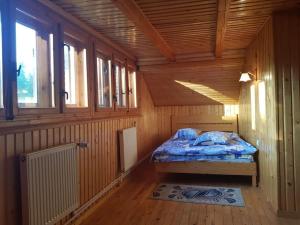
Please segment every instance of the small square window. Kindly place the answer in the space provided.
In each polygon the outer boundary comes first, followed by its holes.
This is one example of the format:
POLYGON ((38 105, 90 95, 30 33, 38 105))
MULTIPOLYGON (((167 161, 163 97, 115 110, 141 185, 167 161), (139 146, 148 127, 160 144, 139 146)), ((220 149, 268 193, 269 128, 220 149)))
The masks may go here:
POLYGON ((65 82, 65 99, 66 107, 72 108, 83 107, 88 107, 87 81, 87 62, 86 49, 82 47, 79 47, 74 44, 70 42, 65 42, 64 47, 64 67, 65 79, 64 84, 65 82))
POLYGON ((16 57, 18 74, 17 75, 17 86, 18 108, 51 108, 55 107, 54 82, 54 73, 53 50, 53 33, 47 31, 46 29, 38 28, 32 26, 21 22, 16 22, 16 57))
POLYGON ((99 108, 111 108, 112 106, 112 93, 111 74, 111 60, 104 59, 104 57, 97 57, 97 77, 98 105, 99 108))
POLYGON ((132 70, 129 70, 128 80, 129 84, 129 108, 137 108, 137 87, 136 72, 132 70))
POLYGON ((125 66, 115 65, 115 86, 116 90, 115 91, 116 99, 116 103, 117 107, 125 108, 127 105, 126 99, 127 97, 127 93, 126 86, 127 88, 126 81, 126 71, 125 66))

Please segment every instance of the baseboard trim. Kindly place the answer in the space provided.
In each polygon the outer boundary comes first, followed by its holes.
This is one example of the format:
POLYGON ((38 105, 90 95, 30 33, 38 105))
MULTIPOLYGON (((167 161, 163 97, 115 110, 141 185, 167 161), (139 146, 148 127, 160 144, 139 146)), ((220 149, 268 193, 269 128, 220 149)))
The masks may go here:
POLYGON ((151 156, 152 152, 151 152, 147 154, 140 160, 131 168, 128 171, 121 173, 119 177, 118 177, 111 183, 107 186, 100 192, 79 208, 72 213, 72 217, 65 223, 65 225, 69 225, 70 224, 80 217, 86 210, 96 202, 106 195, 115 187, 119 184, 122 183, 125 178, 137 168, 140 164, 146 160, 151 156))

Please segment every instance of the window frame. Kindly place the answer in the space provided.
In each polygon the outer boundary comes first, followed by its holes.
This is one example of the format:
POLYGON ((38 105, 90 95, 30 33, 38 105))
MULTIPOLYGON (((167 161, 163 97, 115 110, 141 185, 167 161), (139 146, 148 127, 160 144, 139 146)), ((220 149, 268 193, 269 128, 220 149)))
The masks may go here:
POLYGON ((90 114, 91 110, 90 83, 90 68, 89 64, 90 58, 90 54, 91 50, 89 36, 84 34, 84 32, 80 29, 76 28, 72 25, 66 22, 62 24, 61 29, 61 70, 60 69, 61 78, 60 99, 62 111, 63 113, 82 114, 90 114), (86 58, 87 88, 87 107, 67 107, 65 96, 65 79, 64 56, 64 47, 66 42, 72 45, 76 48, 81 48, 86 50, 86 58))
MULTIPOLYGON (((130 113, 137 110, 136 108, 129 108, 128 59, 115 48, 101 41, 91 32, 86 31, 83 27, 77 26, 71 21, 56 14, 57 13, 46 6, 32 0, 12 0, 8 1, 0 1, 2 30, 6 32, 2 37, 3 73, 3 100, 4 108, 0 108, 0 119, 13 120, 17 122, 20 121, 41 120, 41 123, 52 121, 58 121, 64 118, 68 118, 70 112, 77 117, 92 118, 103 117, 107 118, 114 117, 121 117, 135 115, 130 113), (43 31, 49 29, 53 36, 54 85, 55 107, 51 108, 24 108, 18 107, 17 89, 16 40, 16 21, 40 32, 40 25, 43 31), (66 35, 76 42, 81 43, 86 50, 87 71, 87 107, 77 108, 70 108, 65 106, 65 99, 61 92, 64 88, 64 36, 66 35), (96 90, 93 83, 95 78, 96 58, 94 52, 99 51, 105 56, 110 58, 111 62, 111 81, 112 95, 115 95, 115 78, 114 69, 115 61, 125 67, 125 73, 126 107, 118 107, 116 103, 112 98, 112 106, 108 110, 108 114, 105 113, 107 109, 97 108, 98 102, 95 98, 96 94, 96 90), (20 21, 20 16, 27 22, 20 21)), ((136 71, 137 93, 137 103, 139 109, 140 107, 139 77, 136 71)), ((130 59, 129 62, 135 65, 134 59, 130 59)))
POLYGON ((129 112, 139 112, 140 106, 140 80, 138 74, 138 72, 136 66, 133 65, 135 64, 129 64, 129 62, 127 66, 128 68, 128 86, 128 108, 129 112), (129 100, 130 102, 130 91, 129 80, 130 80, 129 76, 131 76, 130 70, 131 71, 135 72, 136 82, 136 101, 137 107, 134 108, 130 107, 129 100))
POLYGON ((1 43, 0 42, 2 51, 0 54, 1 54, 2 62, 1 61, 0 63, 2 63, 2 87, 0 87, 0 91, 2 91, 3 103, 3 108, 0 108, 0 119, 4 118, 5 117, 6 99, 6 88, 7 90, 5 83, 7 83, 6 78, 4 74, 5 67, 5 63, 3 62, 7 61, 4 56, 4 49, 3 49, 5 45, 5 38, 3 34, 5 29, 7 26, 6 22, 7 23, 9 23, 9 21, 4 19, 8 16, 9 12, 5 6, 4 1, 0 1, 0 15, 1 31, 0 33, 2 42, 1 43))
MULTIPOLYGON (((16 49, 16 32, 15 27, 17 22, 25 26, 35 30, 39 30, 46 31, 53 34, 53 64, 54 87, 53 91, 54 93, 55 107, 43 108, 36 108, 32 107, 24 108, 19 107, 18 103, 17 90, 17 72, 15 72, 15 80, 13 90, 13 103, 14 113, 16 117, 20 117, 28 115, 47 114, 55 114, 59 113, 59 104, 60 106, 59 97, 59 89, 58 85, 59 79, 59 58, 57 52, 59 42, 58 41, 58 28, 57 24, 53 21, 54 22, 47 22, 52 20, 46 16, 43 16, 38 13, 36 13, 26 7, 21 6, 17 6, 15 9, 14 32, 15 33, 14 44, 16 49)), ((17 66, 16 61, 16 51, 13 57, 15 57, 15 61, 14 65, 17 66)), ((15 71, 18 69, 16 67, 15 71)))
POLYGON ((118 58, 113 57, 113 82, 114 90, 113 94, 114 106, 116 112, 128 112, 128 76, 128 72, 126 59, 122 60, 118 58), (125 68, 125 82, 126 82, 125 86, 126 94, 125 92, 126 105, 124 106, 118 106, 117 102, 116 87, 116 65, 119 66, 121 72, 123 67, 125 68))
POLYGON ((95 96, 95 112, 108 113, 112 112, 115 110, 114 107, 115 100, 114 99, 114 87, 113 70, 113 66, 112 57, 110 57, 98 48, 96 45, 94 49, 95 55, 94 59, 95 75, 95 86, 94 84, 95 92, 94 90, 95 96), (110 60, 111 62, 111 69, 110 67, 111 72, 110 76, 111 82, 111 87, 110 85, 111 91, 111 106, 109 107, 99 107, 98 102, 98 75, 97 60, 98 58, 102 58, 104 60, 110 60))

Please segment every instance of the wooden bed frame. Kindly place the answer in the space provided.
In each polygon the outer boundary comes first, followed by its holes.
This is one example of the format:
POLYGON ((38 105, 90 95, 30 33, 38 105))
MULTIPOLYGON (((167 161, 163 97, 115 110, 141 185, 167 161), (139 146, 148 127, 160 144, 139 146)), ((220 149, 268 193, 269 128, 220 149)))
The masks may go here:
MULTIPOLYGON (((257 186, 257 167, 256 162, 248 163, 217 162, 201 162, 193 161, 191 162, 155 162, 155 167, 157 172, 170 173, 178 173, 201 174, 230 175, 243 175, 252 177, 252 186, 257 186)), ((202 131, 225 131, 234 132, 238 133, 238 120, 237 116, 227 116, 225 117, 213 115, 209 115, 199 114, 201 115, 183 116, 172 116, 171 121, 172 122, 171 126, 172 134, 174 134, 178 129, 183 128, 196 128, 202 131)))

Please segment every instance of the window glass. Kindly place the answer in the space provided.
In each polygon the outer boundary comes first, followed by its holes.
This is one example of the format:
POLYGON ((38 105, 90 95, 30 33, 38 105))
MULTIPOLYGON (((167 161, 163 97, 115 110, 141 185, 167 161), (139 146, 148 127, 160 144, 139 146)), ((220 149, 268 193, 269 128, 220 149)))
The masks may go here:
POLYGON ((128 77, 129 85, 129 107, 132 108, 137 108, 137 92, 136 85, 137 87, 136 82, 136 72, 134 71, 129 71, 129 79, 128 77))
POLYGON ((103 108, 108 108, 112 107, 112 97, 111 78, 111 60, 105 60, 100 57, 97 57, 97 80, 98 100, 98 107, 103 108))
POLYGON ((2 52, 2 30, 1 15, 1 11, 0 13, 0 108, 3 108, 4 107, 3 100, 3 69, 2 52))
POLYGON ((115 85, 116 89, 115 92, 116 98, 116 102, 118 107, 126 107, 126 70, 124 66, 115 65, 115 85))
POLYGON ((86 52, 85 48, 77 48, 71 44, 65 42, 64 49, 64 62, 65 84, 65 101, 67 107, 88 107, 87 82, 87 71, 86 52))
POLYGON ((17 75, 17 88, 18 106, 21 108, 48 108, 55 107, 54 94, 54 85, 53 40, 53 34, 43 30, 39 30, 18 22, 16 24, 16 57, 18 74, 17 75))

